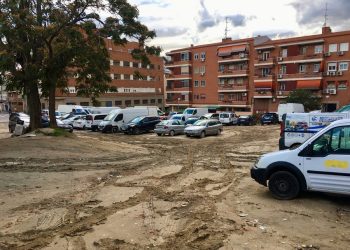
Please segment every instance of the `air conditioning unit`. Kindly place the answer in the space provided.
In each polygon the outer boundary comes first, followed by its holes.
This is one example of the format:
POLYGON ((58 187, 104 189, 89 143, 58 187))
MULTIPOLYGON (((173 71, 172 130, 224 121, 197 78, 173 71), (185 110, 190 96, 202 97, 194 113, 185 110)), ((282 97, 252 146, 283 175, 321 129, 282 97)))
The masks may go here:
POLYGON ((336 89, 328 89, 329 94, 334 94, 335 96, 336 92, 336 89))
POLYGON ((203 75, 206 73, 202 72, 200 74, 201 76, 205 76, 203 75))
POLYGON ((244 53, 240 53, 239 56, 241 58, 245 58, 245 54, 244 53))
POLYGON ((328 52, 324 53, 325 58, 326 57, 328 57, 332 54, 329 52, 328 52))
POLYGON ((278 91, 278 95, 282 96, 281 95, 284 93, 282 91, 278 91))
POLYGON ((201 61, 204 62, 205 60, 205 58, 201 58, 201 61))
POLYGON ((329 94, 329 89, 324 89, 323 92, 325 94, 329 94))
POLYGON ((340 56, 344 55, 344 51, 339 51, 337 54, 340 56))
POLYGON ((337 71, 337 76, 342 76, 343 74, 343 72, 341 71, 337 71))
POLYGON ((278 61, 283 61, 283 57, 278 57, 278 61))
POLYGON ((278 74, 278 79, 282 79, 283 78, 283 74, 278 74))
POLYGON ((243 93, 242 96, 247 96, 247 93, 243 93))

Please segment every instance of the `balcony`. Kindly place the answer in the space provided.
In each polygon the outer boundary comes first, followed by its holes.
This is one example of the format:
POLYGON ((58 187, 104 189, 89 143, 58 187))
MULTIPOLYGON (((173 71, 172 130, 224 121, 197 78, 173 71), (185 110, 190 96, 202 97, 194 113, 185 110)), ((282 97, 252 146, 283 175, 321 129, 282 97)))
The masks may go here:
POLYGON ((192 75, 190 74, 171 74, 167 76, 166 79, 167 81, 180 80, 192 79, 192 75))
POLYGON ((303 73, 287 74, 278 74, 278 81, 282 81, 295 80, 303 78, 318 79, 322 79, 322 72, 307 72, 303 73))
POLYGON ((272 81, 274 79, 275 75, 276 74, 267 74, 261 75, 263 74, 259 74, 254 76, 254 81, 264 80, 268 80, 272 81))
POLYGON ((276 58, 274 57, 272 57, 265 59, 261 57, 259 57, 255 60, 254 61, 254 66, 265 65, 270 65, 275 63, 276 62, 276 58))
POLYGON ((174 84, 166 86, 166 91, 169 92, 188 92, 192 91, 191 88, 192 88, 192 84, 182 85, 184 84, 174 84))
POLYGON ((273 96, 273 92, 270 90, 265 90, 267 91, 263 90, 265 91, 255 91, 254 94, 254 98, 272 98, 273 96))
POLYGON ((321 53, 319 54, 301 55, 294 56, 280 57, 277 58, 278 63, 281 64, 288 62, 306 62, 310 61, 311 62, 322 61, 323 59, 323 54, 321 53))
POLYGON ((247 76, 249 74, 249 70, 247 68, 245 69, 232 69, 221 71, 218 72, 218 77, 221 78, 227 77, 242 76, 247 76))
POLYGON ((223 99, 224 100, 219 100, 218 103, 220 105, 239 105, 244 106, 248 105, 248 100, 246 99, 241 100, 237 100, 223 99))
POLYGON ((223 84, 219 84, 218 87, 218 92, 244 92, 248 90, 248 88, 247 84, 239 84, 241 85, 234 84, 230 84, 227 83, 223 84))
POLYGON ((219 63, 225 63, 234 62, 245 61, 249 60, 249 54, 247 53, 242 53, 244 52, 238 54, 234 54, 230 56, 221 57, 219 56, 218 64, 219 63))
POLYGON ((166 99, 166 104, 171 105, 188 105, 192 102, 191 98, 187 99, 188 100, 184 99, 179 99, 181 100, 176 99, 172 98, 174 99, 166 99))
MULTIPOLYGON (((276 94, 278 98, 284 98, 288 96, 292 91, 297 90, 295 89, 293 90, 285 90, 281 91, 281 90, 276 91, 276 94)), ((313 90, 312 93, 314 95, 317 97, 321 98, 322 96, 322 92, 323 94, 322 90, 313 90)))

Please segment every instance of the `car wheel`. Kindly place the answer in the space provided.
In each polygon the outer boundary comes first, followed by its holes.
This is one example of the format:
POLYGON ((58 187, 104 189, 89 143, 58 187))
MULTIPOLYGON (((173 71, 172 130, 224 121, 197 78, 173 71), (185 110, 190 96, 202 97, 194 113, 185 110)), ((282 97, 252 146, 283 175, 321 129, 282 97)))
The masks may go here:
POLYGON ((135 135, 140 133, 140 130, 138 128, 134 128, 132 131, 133 134, 135 135))
POLYGON ((200 138, 204 138, 206 136, 205 131, 202 131, 200 135, 200 138))
POLYGON ((170 136, 174 136, 175 135, 175 131, 173 130, 172 129, 169 133, 170 136))
POLYGON ((157 133, 157 136, 161 136, 162 134, 161 133, 157 133))
POLYGON ((281 200, 289 200, 294 198, 297 197, 300 191, 300 185, 298 179, 291 173, 287 171, 279 171, 274 173, 273 173, 270 178, 268 184, 269 189, 274 197, 281 200))
POLYGON ((94 128, 92 128, 92 132, 95 132, 97 130, 94 128))
POLYGON ((117 133, 119 131, 118 127, 113 127, 112 129, 112 133, 117 133))
POLYGON ((220 135, 221 134, 221 130, 220 129, 217 131, 217 135, 220 135))

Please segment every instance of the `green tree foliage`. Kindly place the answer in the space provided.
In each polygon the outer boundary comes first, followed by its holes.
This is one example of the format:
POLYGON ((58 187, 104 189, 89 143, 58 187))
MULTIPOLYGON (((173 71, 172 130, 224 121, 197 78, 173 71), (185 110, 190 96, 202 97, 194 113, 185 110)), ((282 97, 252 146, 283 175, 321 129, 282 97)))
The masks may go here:
POLYGON ((321 105, 321 98, 315 95, 311 90, 301 89, 297 89, 295 90, 290 92, 290 93, 285 100, 288 103, 300 103, 304 105, 305 111, 309 111, 316 110, 320 109, 321 105))
POLYGON ((38 0, 5 0, 0 2, 0 84, 5 84, 9 90, 17 90, 24 93, 27 97, 32 130, 40 126, 40 93, 49 99, 50 120, 55 126, 55 94, 57 89, 66 90, 67 84, 71 76, 75 75, 75 79, 77 83, 77 95, 90 97, 95 101, 100 94, 109 91, 116 91, 107 84, 111 81, 109 74, 109 57, 103 38, 111 38, 115 44, 122 45, 131 40, 139 42, 140 46, 132 52, 133 57, 145 64, 149 63, 148 55, 159 55, 160 49, 156 47, 146 45, 147 41, 155 37, 155 33, 138 21, 139 10, 124 0, 81 0, 77 1, 69 0, 52 1, 38 0), (102 18, 99 14, 99 13, 108 13, 109 17, 102 18))

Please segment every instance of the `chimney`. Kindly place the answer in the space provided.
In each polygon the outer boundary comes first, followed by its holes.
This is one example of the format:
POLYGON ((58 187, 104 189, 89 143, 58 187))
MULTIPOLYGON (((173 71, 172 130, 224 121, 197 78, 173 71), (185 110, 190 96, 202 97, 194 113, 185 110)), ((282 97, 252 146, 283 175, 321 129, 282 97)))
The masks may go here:
POLYGON ((224 38, 223 37, 222 42, 231 42, 233 40, 230 38, 224 38))
POLYGON ((332 32, 330 27, 328 26, 323 26, 322 29, 322 34, 331 34, 332 32))

